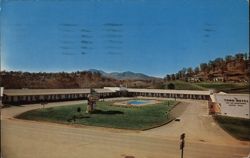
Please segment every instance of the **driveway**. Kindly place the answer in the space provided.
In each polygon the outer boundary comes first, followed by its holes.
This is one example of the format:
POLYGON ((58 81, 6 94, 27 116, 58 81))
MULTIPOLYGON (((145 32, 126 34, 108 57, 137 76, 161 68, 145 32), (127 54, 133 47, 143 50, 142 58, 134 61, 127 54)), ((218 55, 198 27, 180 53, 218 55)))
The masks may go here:
POLYGON ((172 111, 176 117, 180 119, 180 121, 174 121, 164 126, 143 132, 144 134, 148 134, 156 136, 166 137, 173 138, 179 138, 181 133, 186 133, 186 139, 190 141, 194 141, 205 142, 212 144, 219 144, 226 145, 230 144, 235 145, 240 144, 244 144, 247 142, 242 142, 237 140, 231 136, 222 129, 219 126, 213 119, 211 115, 208 115, 208 105, 207 101, 200 101, 184 100, 175 107, 176 108, 172 111))
MULTIPOLYGON (((180 158, 179 141, 179 133, 186 132, 186 145, 184 153, 184 158, 241 158, 249 153, 249 142, 241 142, 236 140, 222 130, 215 124, 210 116, 207 116, 207 108, 205 103, 193 101, 186 101, 176 107, 176 112, 181 120, 180 122, 171 122, 170 124, 154 129, 146 131, 135 131, 96 127, 63 125, 59 124, 14 119, 13 116, 32 109, 41 108, 41 105, 36 104, 17 107, 3 108, 1 114, 1 142, 2 156, 5 158, 75 158, 162 158, 180 158)), ((75 102, 49 103, 47 107, 76 104, 77 103, 84 103, 80 101, 75 102)))

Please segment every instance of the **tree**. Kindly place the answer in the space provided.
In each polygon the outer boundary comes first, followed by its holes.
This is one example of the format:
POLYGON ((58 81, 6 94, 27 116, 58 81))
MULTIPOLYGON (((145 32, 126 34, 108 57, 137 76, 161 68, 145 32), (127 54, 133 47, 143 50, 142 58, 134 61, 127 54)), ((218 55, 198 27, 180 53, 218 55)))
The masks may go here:
POLYGON ((220 65, 224 62, 223 58, 216 58, 214 61, 215 65, 220 65))
POLYGON ((238 60, 243 60, 244 56, 244 54, 242 53, 238 53, 235 55, 237 61, 238 60))
POLYGON ((182 68, 182 70, 178 71, 178 76, 180 79, 184 79, 186 76, 186 68, 182 68))
POLYGON ((200 65, 200 69, 203 73, 204 72, 208 69, 208 67, 207 63, 201 63, 200 65))
POLYGON ((167 87, 169 88, 167 89, 175 89, 175 85, 173 83, 169 83, 167 87))
POLYGON ((214 61, 215 67, 220 70, 223 71, 224 71, 225 66, 225 62, 224 62, 223 58, 216 58, 214 61))
POLYGON ((168 73, 165 78, 168 82, 169 81, 171 80, 171 77, 168 73))
POLYGON ((197 67, 194 69, 194 73, 197 74, 198 74, 200 70, 199 67, 197 67))
POLYGON ((215 62, 212 60, 211 59, 208 63, 208 71, 212 71, 210 70, 214 71, 215 66, 215 62))
POLYGON ((175 80, 176 78, 175 79, 175 74, 172 74, 171 76, 171 80, 175 80))
POLYGON ((180 79, 180 73, 176 73, 175 75, 175 79, 178 80, 180 79))
POLYGON ((234 58, 233 56, 229 55, 228 55, 225 57, 225 61, 228 62, 232 61, 234 58))
POLYGON ((189 67, 187 70, 187 76, 190 77, 193 75, 193 71, 192 67, 189 67))
POLYGON ((182 68, 181 72, 182 78, 185 78, 186 77, 187 69, 186 68, 182 68))

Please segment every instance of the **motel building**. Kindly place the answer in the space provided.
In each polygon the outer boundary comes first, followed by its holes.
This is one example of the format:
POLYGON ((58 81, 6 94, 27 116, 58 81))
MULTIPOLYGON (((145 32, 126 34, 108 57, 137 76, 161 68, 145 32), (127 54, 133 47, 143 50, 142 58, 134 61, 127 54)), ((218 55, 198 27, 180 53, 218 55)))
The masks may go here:
MULTIPOLYGON (((89 93, 90 95, 90 89, 4 89, 2 101, 5 104, 27 104, 31 103, 48 102, 64 101, 75 100, 86 100, 88 95, 89 93)), ((95 89, 96 93, 98 93, 100 98, 118 97, 116 92, 114 92, 108 89, 95 89)))
MULTIPOLYGON (((246 118, 250 119, 249 112, 249 94, 236 94, 216 93, 209 91, 180 90, 174 90, 152 89, 139 89, 135 88, 115 87, 103 87, 105 88, 94 89, 97 94, 99 95, 100 99, 104 98, 127 97, 148 97, 165 98, 182 99, 203 100, 207 100, 210 111, 213 114, 224 115, 228 116, 246 118)), ((22 104, 50 102, 62 101, 77 100, 86 100, 88 95, 90 93, 90 89, 3 89, 2 96, 2 104, 22 104)))

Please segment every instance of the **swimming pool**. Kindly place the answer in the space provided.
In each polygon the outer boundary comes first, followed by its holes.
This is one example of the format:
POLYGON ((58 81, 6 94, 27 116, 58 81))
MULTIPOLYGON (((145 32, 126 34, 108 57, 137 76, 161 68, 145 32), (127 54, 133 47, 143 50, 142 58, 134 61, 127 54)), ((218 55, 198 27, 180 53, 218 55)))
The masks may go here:
POLYGON ((136 99, 130 99, 132 100, 127 100, 114 102, 114 105, 123 106, 130 106, 128 107, 133 106, 140 106, 151 105, 156 104, 161 102, 157 100, 156 100, 136 99))
POLYGON ((136 105, 142 105, 150 102, 147 100, 132 100, 127 102, 129 103, 127 104, 136 105))

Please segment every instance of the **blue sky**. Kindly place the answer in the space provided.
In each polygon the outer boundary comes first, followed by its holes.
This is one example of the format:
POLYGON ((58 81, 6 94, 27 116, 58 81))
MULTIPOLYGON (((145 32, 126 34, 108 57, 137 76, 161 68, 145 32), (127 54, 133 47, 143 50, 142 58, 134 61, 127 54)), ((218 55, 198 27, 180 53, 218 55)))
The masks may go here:
POLYGON ((77 0, 73 1, 67 0, 29 0, 25 1, 11 0, 2 0, 1 5, 1 62, 2 70, 16 70, 42 72, 72 71, 94 69, 100 69, 108 72, 119 71, 128 71, 141 72, 149 75, 158 76, 164 76, 168 73, 174 73, 185 67, 194 67, 202 63, 219 57, 240 52, 249 52, 248 38, 249 32, 248 2, 244 0, 125 0, 77 0))

